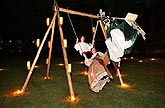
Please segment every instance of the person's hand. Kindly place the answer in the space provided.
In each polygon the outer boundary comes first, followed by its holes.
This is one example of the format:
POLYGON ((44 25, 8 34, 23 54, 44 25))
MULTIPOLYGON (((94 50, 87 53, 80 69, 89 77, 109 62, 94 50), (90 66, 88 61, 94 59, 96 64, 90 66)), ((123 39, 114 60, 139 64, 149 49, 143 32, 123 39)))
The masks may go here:
POLYGON ((76 37, 76 43, 80 42, 79 41, 78 37, 77 39, 76 37))
POLYGON ((105 25, 108 27, 110 27, 110 23, 108 21, 105 25))

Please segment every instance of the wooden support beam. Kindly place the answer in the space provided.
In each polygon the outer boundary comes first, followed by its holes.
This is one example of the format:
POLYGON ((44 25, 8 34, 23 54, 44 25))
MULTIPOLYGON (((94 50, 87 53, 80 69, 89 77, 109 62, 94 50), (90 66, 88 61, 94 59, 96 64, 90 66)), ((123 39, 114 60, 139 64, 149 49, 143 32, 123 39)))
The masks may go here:
POLYGON ((99 22, 103 33, 106 41, 107 38, 107 34, 104 28, 105 28, 102 22, 101 23, 101 19, 99 22))
POLYGON ((69 88, 70 92, 71 99, 73 97, 75 97, 75 94, 73 88, 71 77, 70 72, 68 72, 68 59, 65 47, 64 46, 64 38, 63 34, 62 25, 60 23, 60 15, 58 10, 57 9, 58 13, 57 15, 58 19, 58 23, 60 35, 61 43, 63 54, 65 66, 66 72, 68 83, 69 88))
POLYGON ((31 77, 33 71, 36 63, 39 57, 41 51, 46 40, 50 30, 51 29, 56 18, 57 13, 57 11, 54 15, 50 25, 49 26, 46 33, 45 34, 45 35, 41 43, 41 45, 40 45, 35 58, 32 65, 31 69, 30 69, 26 79, 23 86, 21 91, 24 92, 28 84, 31 77))
MULTIPOLYGON (((72 10, 59 7, 59 11, 64 12, 71 14, 77 15, 84 16, 92 18, 99 19, 101 18, 101 16, 89 14, 77 11, 74 11, 72 10)), ((124 20, 124 18, 116 17, 111 17, 111 18, 120 20, 124 20)))
POLYGON ((89 14, 81 12, 71 10, 62 8, 59 7, 59 11, 64 12, 71 14, 77 15, 84 16, 88 17, 93 18, 99 19, 100 17, 100 16, 89 14))
POLYGON ((94 33, 93 32, 93 37, 92 41, 96 40, 95 39, 96 34, 99 22, 98 20, 97 22, 94 33))
POLYGON ((119 78, 121 85, 123 85, 124 84, 120 73, 120 69, 118 68, 120 68, 119 63, 120 63, 119 61, 118 66, 114 65, 116 64, 112 62, 113 65, 117 74, 117 75, 119 78))
POLYGON ((50 66, 51 60, 52 48, 54 35, 55 23, 55 22, 54 20, 52 27, 51 39, 50 40, 50 45, 48 59, 47 70, 46 74, 45 79, 49 79, 51 77, 49 76, 50 70, 50 66))

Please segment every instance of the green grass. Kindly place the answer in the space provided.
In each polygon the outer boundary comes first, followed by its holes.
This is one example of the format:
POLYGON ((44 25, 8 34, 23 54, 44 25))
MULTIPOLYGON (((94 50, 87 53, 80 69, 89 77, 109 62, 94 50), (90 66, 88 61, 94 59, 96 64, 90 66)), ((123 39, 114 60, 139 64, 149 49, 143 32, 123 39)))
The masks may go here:
MULTIPOLYGON (((34 70, 25 92, 25 94, 20 96, 13 96, 12 93, 19 89, 21 89, 27 76, 28 72, 26 69, 26 62, 28 59, 21 57, 7 57, 1 58, 0 67, 6 69, 0 72, 0 108, 165 108, 165 88, 164 84, 165 78, 165 71, 164 67, 165 65, 164 58, 160 58, 156 61, 150 61, 149 58, 144 58, 142 63, 137 62, 141 59, 137 58, 133 60, 121 61, 121 70, 123 81, 131 87, 127 88, 121 88, 119 79, 114 75, 116 74, 110 64, 108 67, 114 76, 114 80, 105 86, 99 93, 95 93, 88 89, 88 85, 87 76, 80 74, 84 69, 84 65, 76 63, 81 61, 80 57, 75 57, 68 57, 71 64, 72 62, 72 82, 75 95, 77 100, 74 102, 67 101, 70 94, 64 66, 57 66, 58 63, 63 63, 63 58, 52 57, 51 67, 50 72, 51 80, 43 80, 46 72, 45 58, 41 56, 37 63, 37 64, 40 67, 34 70)), ((33 58, 30 60, 33 61, 33 58)))

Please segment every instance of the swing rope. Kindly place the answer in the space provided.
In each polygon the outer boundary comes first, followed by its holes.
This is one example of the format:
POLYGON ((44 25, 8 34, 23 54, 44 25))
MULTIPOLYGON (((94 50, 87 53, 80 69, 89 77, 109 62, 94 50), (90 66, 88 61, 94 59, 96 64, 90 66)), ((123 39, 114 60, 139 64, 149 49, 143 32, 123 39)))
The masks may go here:
POLYGON ((67 13, 70 23, 72 27, 74 33, 76 37, 77 40, 78 37, 76 33, 72 22, 69 14, 67 13))
MULTIPOLYGON (((94 28, 93 23, 93 18, 91 18, 91 24, 92 28, 91 26, 92 35, 94 33, 93 30, 93 26, 94 28)), ((92 13, 91 12, 91 14, 92 14, 92 13)))
MULTIPOLYGON (((69 14, 67 13, 69 20, 71 25, 76 38, 77 40, 78 38, 78 37, 76 33, 72 22, 69 14)), ((81 51, 82 51, 81 45, 78 43, 79 46, 81 51)), ((85 58, 87 57, 83 54, 83 55, 85 58)))
MULTIPOLYGON (((76 38, 77 40, 78 38, 78 37, 76 33, 71 19, 69 14, 67 12, 67 15, 69 19, 71 25, 76 38)), ((82 51, 81 45, 78 43, 79 46, 81 51, 82 51)), ((93 29, 93 22, 91 18, 92 27, 93 29)), ((91 41, 94 41, 95 37, 96 36, 93 36, 93 40, 91 41)), ((85 58, 87 57, 83 54, 83 55, 85 58)), ((94 46, 95 46, 95 45, 94 44, 94 46)))

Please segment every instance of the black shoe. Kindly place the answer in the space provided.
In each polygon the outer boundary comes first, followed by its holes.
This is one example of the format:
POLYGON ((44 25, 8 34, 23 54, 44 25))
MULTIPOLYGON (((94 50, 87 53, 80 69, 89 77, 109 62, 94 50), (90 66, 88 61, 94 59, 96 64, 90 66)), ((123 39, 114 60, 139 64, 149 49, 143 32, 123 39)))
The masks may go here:
POLYGON ((100 79, 102 80, 106 79, 108 76, 108 75, 104 76, 100 79))
POLYGON ((113 76, 112 75, 108 78, 112 81, 113 80, 113 76))

